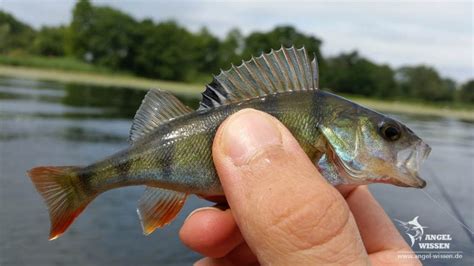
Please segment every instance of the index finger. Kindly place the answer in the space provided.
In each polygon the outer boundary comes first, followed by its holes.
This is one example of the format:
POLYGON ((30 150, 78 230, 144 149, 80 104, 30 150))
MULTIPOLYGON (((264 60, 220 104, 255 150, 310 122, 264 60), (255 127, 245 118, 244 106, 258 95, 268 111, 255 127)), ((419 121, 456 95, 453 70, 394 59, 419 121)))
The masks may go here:
POLYGON ((367 251, 369 254, 385 252, 388 255, 393 256, 392 261, 397 261, 397 252, 402 251, 411 251, 411 249, 400 234, 391 220, 380 205, 372 195, 366 186, 358 186, 352 188, 340 189, 342 194, 344 195, 351 211, 355 219, 365 246, 367 251))

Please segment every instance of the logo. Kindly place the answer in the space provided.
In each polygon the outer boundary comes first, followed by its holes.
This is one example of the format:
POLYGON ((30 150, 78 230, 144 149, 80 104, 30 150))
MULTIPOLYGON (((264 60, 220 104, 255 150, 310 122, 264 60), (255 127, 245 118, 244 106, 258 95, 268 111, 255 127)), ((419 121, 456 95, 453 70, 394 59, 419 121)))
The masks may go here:
POLYGON ((415 257, 421 260, 430 259, 462 259, 463 256, 462 251, 453 251, 451 245, 452 238, 451 234, 440 234, 438 233, 434 234, 428 231, 432 230, 427 226, 425 226, 419 221, 421 217, 417 216, 406 222, 401 220, 395 219, 404 232, 409 238, 414 252, 399 252, 398 257, 402 259, 414 258, 415 257))
POLYGON ((415 216, 411 221, 406 222, 400 221, 402 220, 395 219, 399 224, 405 228, 405 234, 408 235, 411 241, 411 247, 413 247, 415 243, 416 240, 421 241, 423 238, 424 232, 424 228, 428 228, 426 227, 421 225, 418 221, 419 216, 415 216))

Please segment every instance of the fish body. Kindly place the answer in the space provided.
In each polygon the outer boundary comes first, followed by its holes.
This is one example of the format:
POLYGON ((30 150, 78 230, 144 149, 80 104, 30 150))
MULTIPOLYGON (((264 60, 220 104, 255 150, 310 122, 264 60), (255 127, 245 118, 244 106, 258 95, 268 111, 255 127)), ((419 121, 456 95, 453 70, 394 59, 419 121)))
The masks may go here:
POLYGON ((131 185, 145 185, 164 188, 206 196, 223 195, 223 191, 213 165, 211 153, 212 142, 217 128, 225 118, 238 111, 247 108, 254 108, 268 113, 278 118, 291 130, 307 153, 313 156, 320 153, 313 144, 320 134, 317 128, 319 118, 310 112, 314 102, 320 94, 328 94, 322 91, 312 92, 307 91, 299 94, 285 93, 276 94, 254 99, 241 103, 222 106, 212 109, 193 112, 173 120, 159 127, 155 131, 139 140, 128 148, 104 160, 83 169, 84 180, 99 190, 107 190, 125 182, 131 185))
POLYGON ((304 49, 283 48, 268 54, 264 54, 217 76, 207 87, 198 110, 194 111, 184 105, 170 93, 159 90, 151 90, 146 96, 135 117, 130 136, 131 146, 103 160, 85 167, 39 167, 31 169, 29 174, 37 189, 44 198, 50 210, 51 228, 50 239, 54 239, 63 233, 90 201, 103 192, 114 188, 133 185, 146 185, 146 190, 139 202, 138 211, 145 235, 170 222, 180 210, 188 194, 194 194, 210 197, 224 194, 213 164, 211 152, 213 139, 219 125, 230 115, 245 108, 252 108, 266 112, 280 120, 292 133, 326 179, 332 184, 365 184, 377 182, 389 183, 401 186, 424 187, 426 183, 416 174, 419 166, 431 149, 409 129, 397 121, 338 96, 317 89, 318 75, 315 60, 311 64, 304 49))

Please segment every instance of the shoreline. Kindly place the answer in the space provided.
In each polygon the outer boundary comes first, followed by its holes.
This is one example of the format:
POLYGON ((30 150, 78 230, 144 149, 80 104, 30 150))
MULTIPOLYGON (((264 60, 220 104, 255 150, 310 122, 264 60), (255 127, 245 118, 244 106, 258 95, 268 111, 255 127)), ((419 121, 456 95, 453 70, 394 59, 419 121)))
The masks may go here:
POLYGON ((77 71, 72 71, 53 69, 45 69, 30 67, 2 65, 0 63, 0 76, 24 79, 38 80, 47 81, 78 84, 109 87, 124 88, 128 88, 146 90, 153 88, 158 88, 170 91, 177 94, 188 96, 196 96, 203 91, 204 86, 199 84, 186 83, 182 82, 166 81, 116 74, 110 74, 96 73, 77 71))
MULTIPOLYGON (((0 65, 0 76, 24 79, 49 81, 67 83, 122 88, 128 88, 146 90, 153 88, 158 88, 170 91, 180 95, 198 97, 205 87, 204 84, 197 84, 149 79, 145 78, 124 75, 112 74, 105 74, 85 72, 78 72, 62 70, 44 69, 4 65, 0 65)), ((389 112, 405 114, 422 115, 434 116, 452 118, 474 122, 474 110, 457 109, 432 106, 425 104, 409 103, 405 103, 398 101, 388 101, 345 95, 343 96, 347 98, 367 107, 384 112, 389 112)))

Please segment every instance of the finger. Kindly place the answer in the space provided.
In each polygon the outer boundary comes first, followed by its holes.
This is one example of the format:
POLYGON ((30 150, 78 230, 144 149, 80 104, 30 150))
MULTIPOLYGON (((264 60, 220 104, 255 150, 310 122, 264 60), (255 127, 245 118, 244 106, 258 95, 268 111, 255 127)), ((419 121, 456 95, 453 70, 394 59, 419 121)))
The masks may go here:
POLYGON ((229 266, 233 265, 232 263, 221 259, 218 259, 206 257, 206 258, 201 259, 192 265, 195 266, 229 266))
POLYGON ((243 243, 227 255, 221 258, 205 258, 198 261, 195 266, 226 265, 259 265, 258 261, 256 257, 252 252, 246 243, 243 243))
MULTIPOLYGON (((360 186, 353 189, 347 196, 346 200, 353 214, 368 253, 372 254, 371 259, 374 262, 389 263, 387 262, 399 263, 397 253, 401 251, 410 253, 411 249, 406 243, 388 216, 380 205, 372 195, 366 186, 360 186)), ((402 263, 409 263, 405 258, 402 263)))
POLYGON ((209 257, 223 257, 243 242, 243 239, 230 210, 230 209, 224 211, 213 207, 209 207, 196 210, 186 219, 179 233, 181 239, 184 244, 195 251, 209 257))
POLYGON ((367 250, 370 253, 382 250, 396 248, 407 247, 406 243, 397 230, 383 209, 373 197, 366 186, 359 186, 352 191, 348 196, 346 200, 353 214, 367 250))
POLYGON ((324 180, 289 131, 276 119, 262 112, 247 109, 237 113, 226 120, 219 128, 214 141, 213 156, 216 168, 235 219, 246 241, 261 262, 269 264, 296 264, 332 262, 345 263, 366 259, 366 254, 355 223, 343 198, 328 182, 324 180))
POLYGON ((210 201, 220 204, 226 204, 227 202, 226 197, 222 195, 216 196, 215 196, 197 195, 201 198, 210 201))
POLYGON ((354 189, 358 187, 358 185, 349 185, 345 184, 343 185, 337 185, 336 188, 341 194, 344 198, 348 198, 347 197, 354 189))
POLYGON ((224 257, 226 258, 225 259, 231 262, 235 265, 252 265, 258 263, 257 257, 255 255, 250 248, 247 243, 244 242, 241 244, 224 257))

